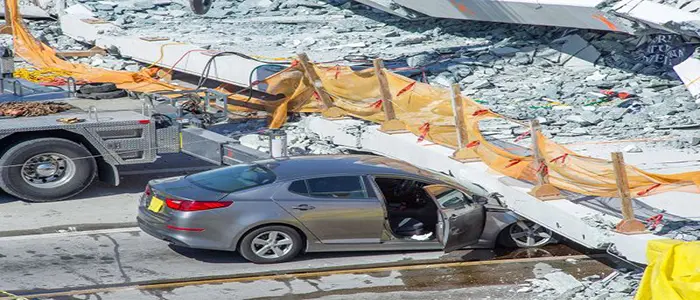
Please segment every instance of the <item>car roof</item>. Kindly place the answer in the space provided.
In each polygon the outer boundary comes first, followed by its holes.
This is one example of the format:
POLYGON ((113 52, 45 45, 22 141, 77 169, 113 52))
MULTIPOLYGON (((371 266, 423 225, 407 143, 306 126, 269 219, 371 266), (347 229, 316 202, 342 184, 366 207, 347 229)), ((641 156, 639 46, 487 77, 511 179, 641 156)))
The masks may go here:
POLYGON ((405 162, 380 156, 368 155, 317 155, 315 156, 302 156, 258 161, 257 163, 265 166, 271 169, 276 175, 278 180, 285 181, 298 178, 321 177, 332 175, 356 175, 373 174, 415 176, 426 177, 424 171, 412 165, 405 162))

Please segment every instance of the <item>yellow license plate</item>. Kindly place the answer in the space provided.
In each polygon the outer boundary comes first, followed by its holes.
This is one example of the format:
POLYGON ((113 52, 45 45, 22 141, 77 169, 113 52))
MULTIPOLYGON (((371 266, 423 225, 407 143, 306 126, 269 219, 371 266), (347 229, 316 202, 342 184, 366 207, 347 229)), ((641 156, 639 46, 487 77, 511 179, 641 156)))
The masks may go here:
POLYGON ((154 196, 152 198, 148 207, 148 210, 158 213, 162 210, 164 203, 164 201, 154 196))

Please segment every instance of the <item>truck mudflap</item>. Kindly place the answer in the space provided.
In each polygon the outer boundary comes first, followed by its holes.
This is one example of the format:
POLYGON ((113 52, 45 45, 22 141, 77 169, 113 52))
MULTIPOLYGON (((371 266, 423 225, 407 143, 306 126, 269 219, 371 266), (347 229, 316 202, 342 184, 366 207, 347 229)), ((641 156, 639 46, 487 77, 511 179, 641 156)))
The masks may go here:
POLYGON ((269 154, 241 145, 239 142, 231 138, 205 129, 192 127, 194 128, 186 128, 182 129, 181 150, 184 153, 211 163, 218 165, 233 165, 241 163, 246 163, 258 160, 269 158, 269 154))

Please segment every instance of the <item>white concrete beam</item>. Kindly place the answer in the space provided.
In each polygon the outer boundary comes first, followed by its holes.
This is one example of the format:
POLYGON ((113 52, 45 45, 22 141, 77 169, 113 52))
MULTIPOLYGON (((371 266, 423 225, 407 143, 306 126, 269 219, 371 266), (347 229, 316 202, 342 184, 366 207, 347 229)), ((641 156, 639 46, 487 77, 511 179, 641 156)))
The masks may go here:
POLYGON ((686 87, 691 94, 696 97, 700 97, 700 57, 692 56, 678 65, 674 66, 674 70, 683 82, 686 87))
MULTIPOLYGON (((622 1, 612 7, 606 7, 606 1, 600 0, 435 0, 428 2, 421 0, 391 0, 395 4, 433 17, 511 23, 567 27, 622 32, 633 34, 646 27, 654 28, 659 30, 693 36, 700 36, 700 15, 683 11, 675 7, 646 0, 632 0, 622 1)), ((355 0, 393 14, 396 9, 387 4, 388 0, 355 0)))
MULTIPOLYGON (((119 27, 110 23, 96 23, 85 20, 90 18, 81 14, 73 14, 67 13, 60 18, 61 28, 64 34, 74 39, 92 44, 105 49, 117 49, 122 56, 130 57, 134 60, 148 64, 155 64, 160 67, 171 68, 177 63, 174 69, 180 72, 198 76, 201 74, 206 64, 212 58, 211 54, 206 54, 203 49, 193 45, 166 40, 162 41, 150 41, 143 39, 148 37, 125 36, 119 27)), ((211 65, 208 78, 218 81, 244 86, 249 86, 249 76, 252 70, 264 63, 232 55, 216 57, 211 65)), ((253 80, 257 79, 254 75, 253 80)))

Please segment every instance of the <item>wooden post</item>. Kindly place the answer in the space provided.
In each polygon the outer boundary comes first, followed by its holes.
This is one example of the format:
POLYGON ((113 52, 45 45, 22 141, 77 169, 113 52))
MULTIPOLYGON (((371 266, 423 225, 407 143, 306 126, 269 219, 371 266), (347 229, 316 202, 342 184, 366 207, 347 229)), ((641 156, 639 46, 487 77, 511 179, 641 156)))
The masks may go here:
POLYGON ((540 129, 540 125, 538 120, 534 119, 530 121, 530 132, 532 143, 532 153, 534 160, 534 167, 538 169, 536 173, 537 179, 537 185, 528 193, 531 195, 543 201, 551 200, 564 199, 559 190, 548 181, 547 170, 545 166, 545 162, 540 153, 538 142, 538 136, 540 129))
POLYGON ((327 93, 323 90, 321 81, 318 75, 315 71, 309 60, 308 56, 304 53, 298 53, 299 61, 303 69, 307 79, 310 85, 311 85, 321 101, 322 115, 327 118, 332 119, 336 119, 341 118, 345 115, 345 111, 335 106, 327 93))
POLYGON ((622 221, 616 225, 616 231, 618 232, 628 234, 644 233, 647 227, 641 222, 635 219, 634 211, 632 205, 632 201, 629 188, 628 178, 626 172, 623 154, 620 152, 615 152, 611 154, 615 175, 618 192, 618 195, 621 200, 621 210, 623 217, 622 221))
POLYGON ((0 27, 0 34, 7 34, 12 35, 13 33, 12 24, 12 20, 13 16, 10 14, 8 6, 8 0, 4 0, 4 5, 5 5, 4 9, 5 17, 5 24, 1 26, 0 27))
POLYGON ((384 65, 382 59, 374 59, 373 64, 376 77, 377 76, 379 84, 382 107, 385 116, 385 120, 380 127, 380 131, 387 133, 403 133, 408 131, 404 122, 396 118, 396 116, 393 104, 393 99, 384 70, 384 65))
POLYGON ((451 88, 451 103, 455 120, 455 123, 457 135, 457 149, 450 158, 463 162, 477 161, 481 160, 473 148, 465 148, 470 143, 466 123, 464 109, 464 102, 461 96, 461 92, 460 85, 455 83, 451 88))

